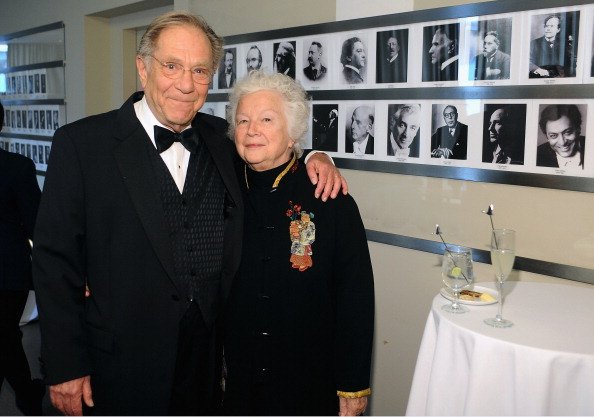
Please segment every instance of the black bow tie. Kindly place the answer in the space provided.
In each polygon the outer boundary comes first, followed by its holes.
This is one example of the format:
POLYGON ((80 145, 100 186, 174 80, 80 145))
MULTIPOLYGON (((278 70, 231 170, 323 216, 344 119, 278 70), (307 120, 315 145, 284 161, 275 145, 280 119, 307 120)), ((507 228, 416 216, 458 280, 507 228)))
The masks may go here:
POLYGON ((155 125, 154 130, 155 141, 158 152, 161 153, 169 149, 174 142, 180 142, 189 152, 195 152, 197 144, 195 133, 193 128, 189 128, 179 133, 174 132, 168 129, 155 125))

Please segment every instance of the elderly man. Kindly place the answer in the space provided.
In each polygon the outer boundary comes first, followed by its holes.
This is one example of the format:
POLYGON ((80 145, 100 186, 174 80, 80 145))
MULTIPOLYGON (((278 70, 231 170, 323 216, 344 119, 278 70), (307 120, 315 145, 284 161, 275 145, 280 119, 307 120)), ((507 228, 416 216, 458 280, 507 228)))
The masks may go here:
POLYGON ((364 73, 366 65, 366 58, 365 47, 361 39, 357 37, 352 37, 343 42, 340 60, 343 66, 342 74, 345 83, 350 84, 360 84, 365 82, 365 75, 364 73))
POLYGON ((525 127, 525 105, 519 104, 513 104, 509 105, 487 105, 486 111, 491 112, 488 123, 484 135, 482 161, 487 163, 506 164, 523 164, 524 158, 524 142, 523 138, 525 127))
POLYGON ((283 74, 295 79, 295 68, 296 62, 295 49, 294 42, 282 42, 278 44, 278 46, 275 55, 275 59, 274 64, 276 72, 283 74))
POLYGON ((423 73, 423 81, 453 81, 458 79, 458 46, 459 24, 450 24, 436 27, 431 42, 431 46, 428 52, 430 60, 430 65, 425 65, 423 73))
POLYGON ((325 76, 327 72, 327 68, 322 65, 322 46, 320 42, 314 41, 309 48, 308 53, 308 66, 303 69, 304 74, 308 79, 312 81, 316 81, 321 79, 325 76))
POLYGON ((252 45, 249 49, 246 55, 246 68, 248 73, 252 71, 261 69, 263 59, 262 54, 260 50, 257 45, 252 45))
POLYGON ((500 41, 498 32, 494 31, 488 31, 483 40, 483 49, 482 54, 475 56, 475 71, 474 80, 489 80, 510 79, 510 56, 500 50, 500 41))
POLYGON ((201 112, 214 71, 222 55, 222 41, 202 18, 184 12, 171 12, 155 18, 141 39, 136 64, 144 92, 134 93, 120 109, 62 126, 55 135, 35 232, 36 240, 33 255, 34 281, 40 316, 43 364, 52 402, 63 414, 80 415, 84 406, 93 406, 97 415, 196 415, 213 413, 217 372, 220 368, 215 325, 240 262, 244 206, 234 167, 233 143, 226 138, 227 122, 201 112))
POLYGON ((553 14, 546 17, 544 23, 544 35, 531 41, 530 46, 530 51, 529 74, 530 78, 542 78, 565 77, 565 66, 569 64, 566 60, 571 52, 572 46, 562 42, 561 35, 561 19, 560 15, 553 14))
POLYGON ((228 49, 224 51, 224 58, 222 62, 219 70, 218 79, 218 89, 226 89, 231 88, 234 84, 236 79, 235 60, 235 49, 228 49))
POLYGON ((378 32, 377 37, 377 50, 376 81, 379 83, 390 83, 405 82, 407 79, 407 67, 406 56, 401 55, 401 49, 398 38, 401 31, 394 30, 386 32, 378 32))
POLYGON ((467 142, 468 126, 458 121, 458 112, 456 107, 452 105, 447 105, 443 111, 443 117, 445 122, 445 126, 438 127, 431 138, 431 158, 456 159, 466 160, 467 156, 467 142))
MULTIPOLYGON (((387 149, 387 155, 401 157, 419 157, 420 107, 418 104, 404 104, 397 106, 395 111, 389 121, 389 133, 387 149)), ((389 108, 390 113, 394 107, 392 104, 389 108)))
POLYGON ((581 135, 582 117, 577 105, 559 105, 547 105, 542 111, 539 120, 539 126, 542 132, 546 135, 548 141, 538 146, 536 166, 562 168, 584 168, 585 137, 581 135))
POLYGON ((374 122, 374 111, 372 107, 368 106, 358 106, 353 112, 349 128, 351 140, 347 138, 345 146, 345 152, 361 156, 365 154, 374 154, 374 138, 372 134, 374 122))

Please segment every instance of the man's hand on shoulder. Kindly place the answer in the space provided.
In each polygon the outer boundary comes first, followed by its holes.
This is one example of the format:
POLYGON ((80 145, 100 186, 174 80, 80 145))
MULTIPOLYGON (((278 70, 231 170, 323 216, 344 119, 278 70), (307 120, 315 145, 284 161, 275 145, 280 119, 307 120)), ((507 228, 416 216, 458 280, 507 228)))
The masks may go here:
POLYGON ((315 194, 316 198, 322 197, 322 201, 327 201, 328 197, 336 198, 340 190, 346 195, 348 192, 348 186, 345 178, 341 175, 339 170, 333 164, 329 156, 321 152, 317 152, 314 154, 310 154, 306 166, 307 172, 312 184, 316 185, 315 194))
POLYGON ((90 376, 86 376, 81 378, 50 386, 49 389, 50 397, 52 405, 58 410, 65 415, 74 416, 82 416, 82 402, 83 400, 88 407, 93 407, 92 394, 90 380, 90 376))

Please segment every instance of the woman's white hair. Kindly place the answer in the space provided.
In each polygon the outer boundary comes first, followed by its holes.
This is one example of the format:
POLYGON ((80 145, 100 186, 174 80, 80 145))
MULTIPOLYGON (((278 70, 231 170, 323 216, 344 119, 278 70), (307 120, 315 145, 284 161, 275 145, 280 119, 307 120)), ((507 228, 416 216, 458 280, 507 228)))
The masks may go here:
POLYGON ((284 109, 288 127, 289 136, 295 143, 293 149, 298 158, 303 154, 304 137, 308 129, 310 110, 309 100, 306 91, 298 82, 283 74, 277 73, 268 74, 261 70, 256 71, 252 71, 244 78, 236 83, 229 95, 230 102, 227 111, 227 120, 229 124, 228 132, 230 137, 234 138, 236 123, 236 113, 238 105, 242 98, 249 94, 264 90, 273 91, 280 93, 284 101, 284 109))

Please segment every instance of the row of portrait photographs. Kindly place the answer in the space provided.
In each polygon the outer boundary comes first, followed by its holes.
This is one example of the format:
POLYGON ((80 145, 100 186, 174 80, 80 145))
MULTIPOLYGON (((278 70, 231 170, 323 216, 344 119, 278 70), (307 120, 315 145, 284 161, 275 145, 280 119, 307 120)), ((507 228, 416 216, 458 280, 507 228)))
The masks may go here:
POLYGON ((57 105, 41 105, 13 106, 4 106, 5 115, 4 116, 4 132, 9 133, 32 134, 36 135, 49 136, 53 135, 56 129, 63 124, 64 112, 63 106, 57 105))
MULTIPOLYGON (((594 151, 584 152, 594 147, 594 129, 587 126, 593 126, 594 100, 467 100, 435 101, 431 100, 391 101, 316 101, 312 103, 310 125, 304 148, 324 151, 334 157, 419 164, 487 169, 503 171, 586 177, 594 177, 594 151)), ((220 117, 225 117, 228 102, 207 102, 200 111, 220 117)))
POLYGON ((4 74, 4 82, 6 86, 6 91, 1 93, 2 99, 41 99, 46 98, 48 92, 47 83, 47 69, 38 69, 36 70, 32 70, 13 72, 4 74))
POLYGON ((36 170, 45 172, 47 169, 47 164, 49 160, 51 148, 51 142, 22 139, 8 138, 0 138, 0 147, 9 152, 17 153, 32 159, 36 166, 36 170))
POLYGON ((312 107, 311 142, 308 147, 325 151, 334 156, 350 158, 500 170, 507 171, 590 177, 594 176, 594 152, 585 153, 586 146, 591 147, 592 135, 586 132, 594 100, 577 102, 573 100, 540 101, 518 100, 496 101, 467 100, 463 101, 419 101, 405 102, 374 101, 370 102, 315 102, 312 107))
POLYGON ((409 25, 379 28, 239 44, 226 46, 217 72, 213 78, 211 89, 225 91, 234 85, 235 81, 255 69, 284 73, 298 80, 309 90, 322 89, 371 88, 424 86, 450 86, 571 83, 594 82, 593 7, 589 5, 528 11, 520 13, 491 15, 409 25))

